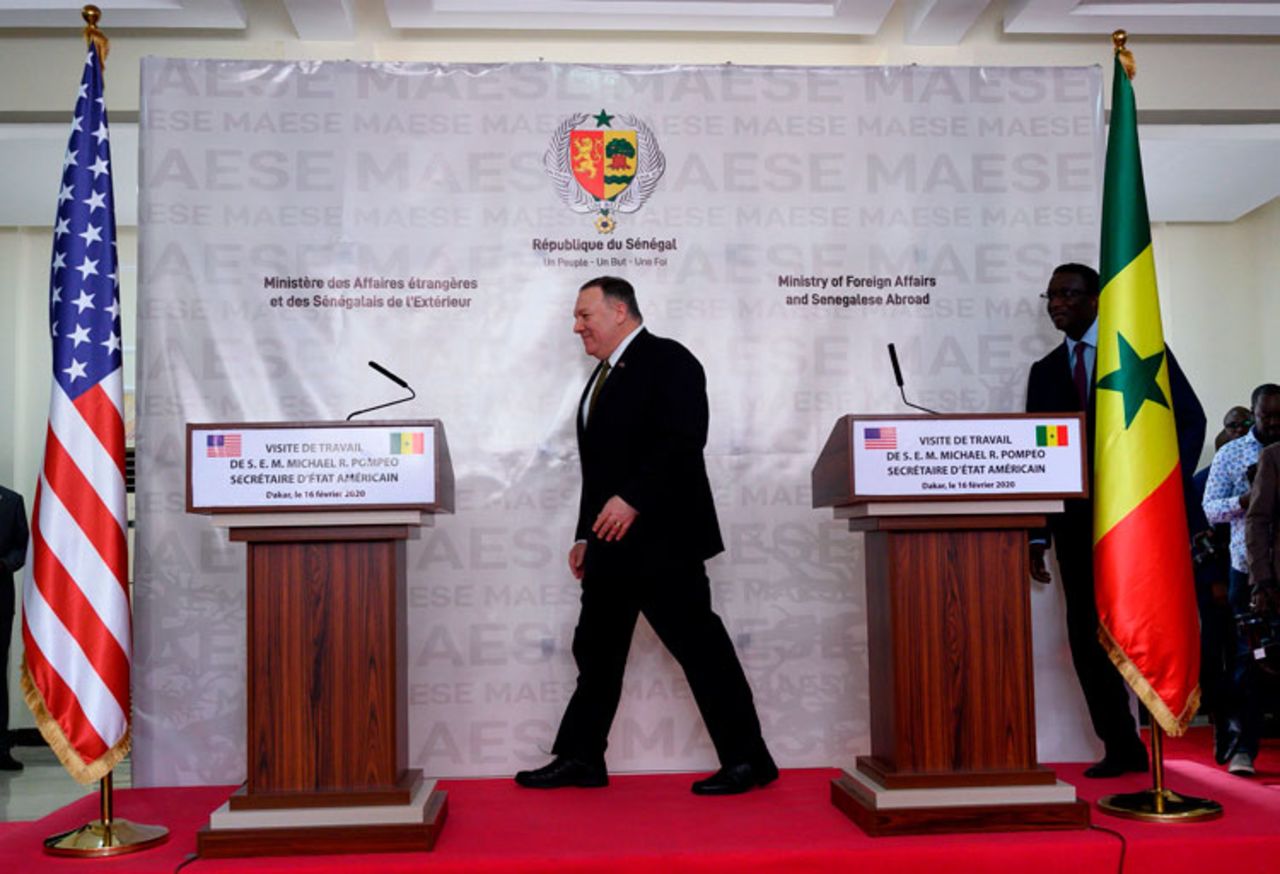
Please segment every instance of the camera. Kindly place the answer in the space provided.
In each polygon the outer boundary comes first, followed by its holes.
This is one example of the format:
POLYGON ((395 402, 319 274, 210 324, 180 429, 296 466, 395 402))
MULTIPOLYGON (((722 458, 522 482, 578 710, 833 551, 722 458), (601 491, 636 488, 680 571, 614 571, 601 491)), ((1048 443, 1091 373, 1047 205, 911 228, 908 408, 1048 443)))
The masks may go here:
POLYGON ((1280 676, 1280 614, 1273 611, 1252 610, 1236 614, 1235 619, 1240 640, 1246 643, 1256 665, 1267 673, 1280 676))

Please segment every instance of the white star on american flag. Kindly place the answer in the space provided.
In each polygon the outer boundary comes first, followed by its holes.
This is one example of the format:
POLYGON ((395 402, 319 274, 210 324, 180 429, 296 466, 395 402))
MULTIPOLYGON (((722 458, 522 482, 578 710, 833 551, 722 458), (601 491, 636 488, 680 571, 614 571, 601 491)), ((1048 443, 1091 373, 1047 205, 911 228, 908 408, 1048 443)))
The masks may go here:
POLYGON ((85 309, 91 309, 96 308, 93 302, 93 297, 82 289, 79 296, 75 301, 71 301, 73 305, 77 306, 79 313, 83 313, 85 309))
POLYGON ((69 219, 62 218, 59 219, 54 231, 55 239, 69 232, 69 219))
POLYGON ((103 142, 109 140, 109 132, 105 122, 100 122, 99 127, 91 134, 97 139, 99 146, 103 142))
POLYGON ((78 361, 73 358, 70 366, 61 371, 68 375, 70 381, 73 382, 78 378, 85 377, 85 364, 78 361))
POLYGON ((92 243, 101 241, 101 227, 90 224, 85 231, 77 235, 85 240, 86 246, 92 243))
POLYGON ((96 209, 105 208, 105 193, 101 192, 91 192, 91 196, 83 202, 88 206, 90 214, 96 209))
POLYGON ((52 266, 53 271, 54 270, 65 268, 66 264, 65 260, 66 256, 64 252, 58 250, 54 255, 52 266))
POLYGON ((64 156, 64 160, 63 167, 65 168, 69 166, 78 166, 75 154, 69 147, 64 156))
POLYGON ((82 273, 82 280, 87 278, 92 275, 99 275, 97 267, 99 261, 90 259, 86 256, 82 262, 83 263, 74 269, 82 273))
POLYGON ((81 343, 90 341, 89 331, 88 327, 81 325, 77 325, 76 329, 69 335, 69 339, 74 341, 74 348, 78 348, 81 343))
POLYGON ((71 185, 63 185, 58 196, 58 204, 60 205, 68 200, 72 200, 74 196, 71 185))
POLYGON ((113 353, 117 351, 121 348, 120 337, 112 330, 107 340, 100 343, 102 345, 106 347, 109 353, 113 353))
POLYGON ((51 293, 51 304, 56 304, 62 301, 62 297, 61 294, 62 290, 61 286, 54 286, 51 293))
POLYGON ((103 158, 98 157, 89 169, 94 173, 95 180, 104 173, 109 175, 109 165, 103 158))
POLYGON ((120 308, 119 301, 113 298, 111 305, 107 307, 105 311, 111 315, 114 320, 119 317, 120 308))
POLYGON ((72 131, 75 132, 83 132, 82 128, 83 116, 78 115, 73 118, 72 131))

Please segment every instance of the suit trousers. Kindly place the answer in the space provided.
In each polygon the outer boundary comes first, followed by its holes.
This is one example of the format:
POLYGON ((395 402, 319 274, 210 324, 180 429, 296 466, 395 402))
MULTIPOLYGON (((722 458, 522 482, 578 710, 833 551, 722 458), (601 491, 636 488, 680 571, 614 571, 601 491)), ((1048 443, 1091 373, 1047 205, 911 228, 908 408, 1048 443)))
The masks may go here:
POLYGON ((712 610, 709 580, 701 561, 669 561, 660 565, 622 566, 593 566, 590 546, 582 583, 581 610, 573 641, 573 652, 579 673, 578 682, 563 717, 552 753, 591 762, 602 760, 623 687, 623 676, 637 618, 642 613, 684 672, 721 764, 754 763, 768 758, 751 690, 722 619, 712 610))
POLYGON ((1055 533, 1056 549, 1066 601, 1068 639, 1074 667, 1081 686, 1094 730, 1108 753, 1123 754, 1141 743, 1130 708, 1127 684, 1098 640, 1099 620, 1095 601, 1091 543, 1055 533))
POLYGON ((9 692, 8 681, 9 673, 8 666, 16 597, 15 580, 4 581, 5 572, 0 569, 0 657, 0 668, 4 668, 0 673, 0 719, 0 753, 7 752, 11 747, 11 738, 9 730, 9 692))

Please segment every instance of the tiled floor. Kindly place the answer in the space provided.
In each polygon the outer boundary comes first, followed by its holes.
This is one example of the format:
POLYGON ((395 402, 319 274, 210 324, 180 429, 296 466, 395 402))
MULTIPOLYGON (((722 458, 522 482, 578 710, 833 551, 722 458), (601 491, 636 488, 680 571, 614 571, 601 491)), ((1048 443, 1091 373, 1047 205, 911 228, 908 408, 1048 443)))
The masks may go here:
MULTIPOLYGON (((26 767, 20 772, 0 771, 0 822, 21 821, 38 819, 88 794, 97 794, 100 784, 81 785, 70 776, 47 747, 15 747, 12 752, 26 767)), ((116 788, 131 788, 131 762, 127 759, 114 770, 113 783, 116 788)))

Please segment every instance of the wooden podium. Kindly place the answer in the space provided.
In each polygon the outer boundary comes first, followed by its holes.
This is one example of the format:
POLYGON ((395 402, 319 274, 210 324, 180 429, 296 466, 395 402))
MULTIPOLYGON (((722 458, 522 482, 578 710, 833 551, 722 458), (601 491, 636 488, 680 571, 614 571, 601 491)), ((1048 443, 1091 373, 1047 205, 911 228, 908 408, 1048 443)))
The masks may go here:
POLYGON ((197 854, 208 857, 431 850, 447 816, 447 795, 407 763, 405 543, 438 512, 453 512, 453 476, 443 427, 437 420, 364 423, 247 423, 188 425, 188 512, 211 514, 215 525, 229 529, 230 540, 247 543, 247 780, 197 834, 197 854))
POLYGON ((869 835, 1082 828, 1089 826, 1089 804, 1076 799, 1074 788, 1036 761, 1027 531, 1045 524, 1045 514, 1061 510, 1061 498, 1084 495, 1083 450, 1079 417, 976 416, 912 417, 846 416, 838 420, 812 471, 813 506, 834 508, 835 519, 847 519, 851 530, 864 532, 871 720, 871 755, 857 757, 856 767, 832 782, 831 801, 869 835), (1060 464, 1048 478, 1020 470, 1060 464), (1044 445, 1051 426, 1064 445, 1044 445))

